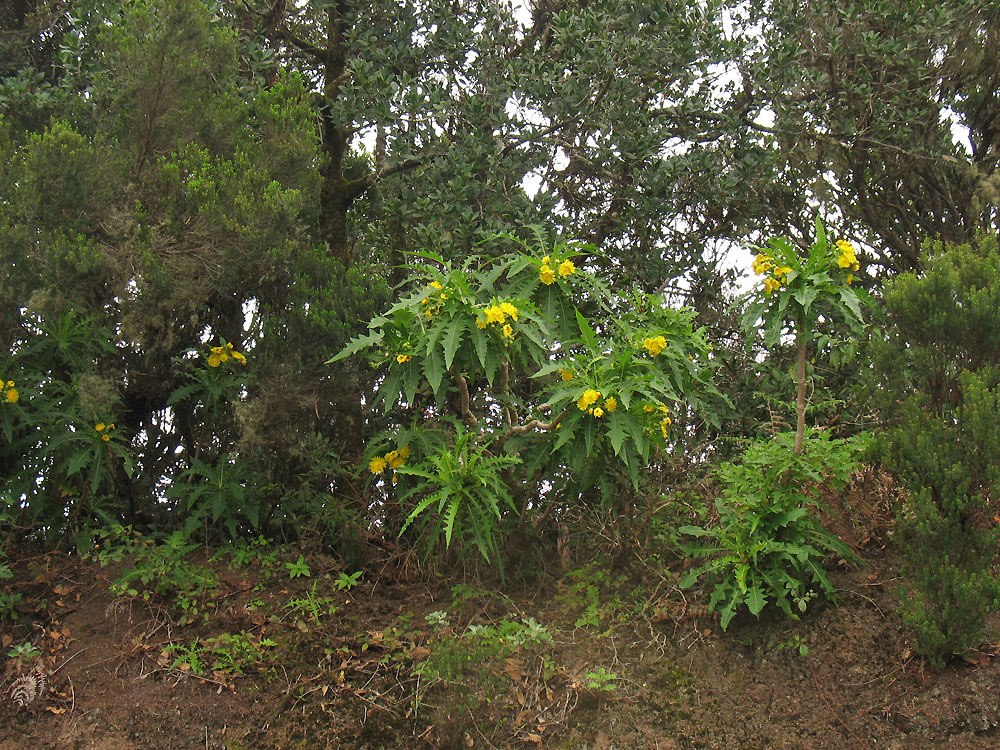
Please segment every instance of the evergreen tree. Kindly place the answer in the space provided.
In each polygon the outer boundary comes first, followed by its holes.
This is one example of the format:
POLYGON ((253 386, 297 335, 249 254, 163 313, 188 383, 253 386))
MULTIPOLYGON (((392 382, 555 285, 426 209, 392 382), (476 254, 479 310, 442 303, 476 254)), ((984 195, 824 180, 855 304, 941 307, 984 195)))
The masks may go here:
POLYGON ((901 546, 908 589, 904 592, 903 617, 915 634, 917 649, 936 665, 979 644, 984 635, 985 616, 999 606, 1000 582, 993 570, 997 537, 984 510, 1000 483, 1000 442, 995 433, 1000 414, 1000 257, 995 236, 964 245, 928 243, 919 272, 902 274, 886 286, 885 304, 890 326, 886 339, 875 348, 883 411, 889 426, 882 440, 881 455, 914 494, 901 513, 901 546))

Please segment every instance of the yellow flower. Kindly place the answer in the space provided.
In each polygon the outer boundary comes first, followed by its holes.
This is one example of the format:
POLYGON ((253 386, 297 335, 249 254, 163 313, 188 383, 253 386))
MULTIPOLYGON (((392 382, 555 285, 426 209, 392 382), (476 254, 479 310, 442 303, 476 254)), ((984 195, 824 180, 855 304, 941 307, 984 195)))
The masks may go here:
POLYGON ((776 279, 780 277, 780 281, 784 282, 784 278, 792 269, 787 266, 781 266, 774 269, 774 275, 776 279))
POLYGON ((848 284, 852 284, 854 279, 855 278, 853 274, 849 273, 847 276, 847 282, 848 284))
POLYGON ((602 408, 598 407, 593 409, 593 413, 592 411, 594 417, 599 418, 603 416, 604 415, 604 411, 602 408))
POLYGON ((398 476, 394 474, 392 477, 392 484, 394 485, 398 483, 398 476))
POLYGON ((382 472, 387 466, 385 459, 379 456, 375 456, 369 463, 369 469, 372 474, 376 475, 382 472))
POLYGON ((421 304, 428 304, 429 302, 429 298, 425 297, 426 298, 421 299, 421 304))
POLYGON ((665 416, 661 422, 660 429, 662 435, 665 440, 668 436, 668 428, 672 423, 671 419, 665 416))
POLYGON ((574 264, 571 260, 567 259, 559 265, 558 269, 560 277, 566 277, 570 275, 575 272, 576 268, 574 264))
POLYGON ((769 295, 773 292, 778 290, 781 286, 781 282, 777 279, 772 277, 765 280, 764 283, 765 294, 769 295))
POLYGON ((666 347, 666 341, 664 335, 657 335, 659 336, 644 339, 643 346, 646 348, 650 355, 655 356, 662 352, 666 347))
POLYGON ((15 382, 11 380, 8 380, 6 384, 8 388, 12 388, 15 386, 15 382))
POLYGON ((231 352, 234 348, 234 344, 230 342, 227 342, 226 346, 231 352))
POLYGON ((515 323, 518 319, 519 312, 516 306, 509 302, 502 302, 499 306, 501 311, 510 317, 515 323))
POLYGON ((851 268, 858 271, 858 264, 856 256, 856 251, 852 244, 845 240, 838 240, 836 246, 840 251, 840 255, 837 260, 838 266, 842 268, 851 268))
POLYGON ((774 266, 770 261, 771 259, 769 255, 762 253, 756 254, 756 256, 752 264, 753 271, 759 275, 766 273, 774 266))
POLYGON ((245 355, 239 352, 234 351, 232 354, 233 359, 238 362, 242 365, 246 365, 247 361, 245 355))
POLYGON ((573 377, 573 373, 570 369, 560 368, 558 372, 561 378, 565 382, 570 381, 573 377))
POLYGON ((586 389, 577 401, 577 406, 581 411, 585 411, 600 399, 602 394, 600 392, 593 389, 586 389))
POLYGON ((441 284, 437 281, 432 281, 434 282, 430 282, 429 286, 435 289, 439 290, 443 288, 441 284))
POLYGON ((112 424, 108 425, 108 430, 113 430, 115 429, 115 425, 113 422, 112 424))
POLYGON ((432 316, 432 314, 430 310, 426 310, 424 314, 424 315, 426 319, 430 319, 432 316))
POLYGON ((477 316, 476 323, 477 328, 481 329, 485 329, 487 326, 487 321, 477 316))
POLYGON ((5 399, 7 403, 16 403, 19 399, 19 394, 16 388, 9 387, 5 394, 5 399))
POLYGON ((412 359, 411 355, 405 354, 397 354, 396 359, 397 363, 402 364, 407 362, 412 359))
POLYGON ((216 346, 211 348, 211 353, 217 355, 222 355, 224 351, 224 347, 220 346, 216 346))
POLYGON ((544 265, 548 265, 551 261, 551 259, 549 255, 547 255, 542 258, 542 264, 544 265))
POLYGON ((550 268, 548 264, 543 264, 540 269, 539 273, 539 277, 543 284, 550 285, 555 281, 555 272, 550 268))
POLYGON ((410 450, 408 446, 403 446, 399 451, 399 456, 404 460, 408 459, 410 455, 410 450))
POLYGON ((106 433, 101 435, 101 437, 102 441, 107 442, 110 440, 110 436, 106 433))
POLYGON ((230 358, 228 354, 224 353, 219 356, 219 361, 222 363, 226 362, 230 358))
POLYGON ((485 313, 487 323, 492 323, 503 324, 506 319, 506 315, 500 306, 491 306, 486 308, 485 313))
POLYGON ((208 357, 208 363, 210 367, 218 367, 220 364, 220 360, 219 355, 213 354, 208 357))
POLYGON ((605 402, 605 409, 610 413, 615 411, 617 407, 617 400, 613 397, 608 397, 605 402))
POLYGON ((502 333, 505 338, 513 338, 513 330, 510 324, 503 325, 502 333))
POLYGON ((660 404, 658 408, 659 408, 660 412, 666 414, 669 412, 669 408, 666 405, 660 404))
POLYGON ((94 428, 96 432, 101 432, 105 430, 106 426, 103 422, 100 422, 96 424, 94 428))
POLYGON ((655 407, 651 405, 647 404, 645 405, 644 405, 643 409, 645 413, 651 413, 655 411, 655 407))
POLYGON ((404 461, 400 456, 398 451, 394 450, 385 455, 384 459, 389 466, 395 469, 402 465, 404 461))

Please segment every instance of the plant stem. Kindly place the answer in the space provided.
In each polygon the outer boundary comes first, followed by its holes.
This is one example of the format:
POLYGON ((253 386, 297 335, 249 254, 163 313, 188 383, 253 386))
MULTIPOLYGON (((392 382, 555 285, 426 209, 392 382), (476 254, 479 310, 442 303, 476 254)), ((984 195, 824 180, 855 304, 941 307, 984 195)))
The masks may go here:
POLYGON ((806 403, 806 335, 803 322, 800 320, 797 333, 796 382, 797 386, 796 407, 796 431, 793 451, 796 456, 802 454, 805 425, 806 403))

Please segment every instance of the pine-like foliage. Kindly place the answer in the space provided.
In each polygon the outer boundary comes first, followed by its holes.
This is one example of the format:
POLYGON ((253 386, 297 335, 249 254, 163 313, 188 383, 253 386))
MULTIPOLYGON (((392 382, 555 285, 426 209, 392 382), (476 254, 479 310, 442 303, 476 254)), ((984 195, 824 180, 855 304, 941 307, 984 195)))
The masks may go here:
POLYGON ((876 347, 875 358, 883 375, 884 414, 892 421, 880 447, 883 458, 912 491, 914 496, 901 512, 901 539, 906 589, 902 592, 904 621, 914 634, 916 647, 935 667, 977 645, 983 639, 986 615, 997 608, 1000 583, 992 569, 997 535, 988 528, 984 505, 1000 483, 1000 444, 995 435, 1000 415, 1000 259, 995 238, 986 238, 974 245, 928 245, 920 272, 901 275, 886 288, 885 302, 890 324, 886 339, 876 347))

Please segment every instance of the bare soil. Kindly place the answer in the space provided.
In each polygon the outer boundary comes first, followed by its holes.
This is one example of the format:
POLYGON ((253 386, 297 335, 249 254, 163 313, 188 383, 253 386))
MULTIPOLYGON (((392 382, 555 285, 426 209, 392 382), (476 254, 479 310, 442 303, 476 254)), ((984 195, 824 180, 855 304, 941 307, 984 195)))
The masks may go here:
POLYGON ((327 557, 307 555, 312 575, 291 580, 283 567, 272 571, 214 563, 220 584, 201 598, 203 616, 184 626, 173 603, 110 594, 117 569, 54 553, 15 561, 7 589, 24 595, 17 622, 0 621, 3 654, 28 641, 41 652, 31 660, 8 658, 0 675, 0 750, 99 748, 103 750, 212 748, 556 748, 677 750, 690 748, 789 749, 861 748, 986 750, 1000 747, 1000 669, 992 643, 939 671, 930 671, 913 653, 896 613, 896 567, 884 526, 859 495, 841 499, 849 514, 833 519, 861 553, 865 564, 837 569, 838 606, 819 604, 798 624, 766 610, 760 620, 742 616, 721 634, 714 619, 675 585, 681 571, 653 574, 644 565, 627 565, 621 574, 576 573, 498 592, 407 581, 401 568, 367 573, 353 589, 337 590, 338 565, 327 557), (260 645, 255 655, 233 655, 237 669, 195 671, 164 650, 174 644, 206 644, 223 632, 260 645), (517 645, 494 638, 489 648, 463 638, 470 624, 490 628, 505 620, 523 623, 532 617, 553 642, 517 645), (338 610, 315 618, 288 602, 307 597, 315 581, 313 593, 338 610), (44 681, 26 703, 25 680, 44 681))

